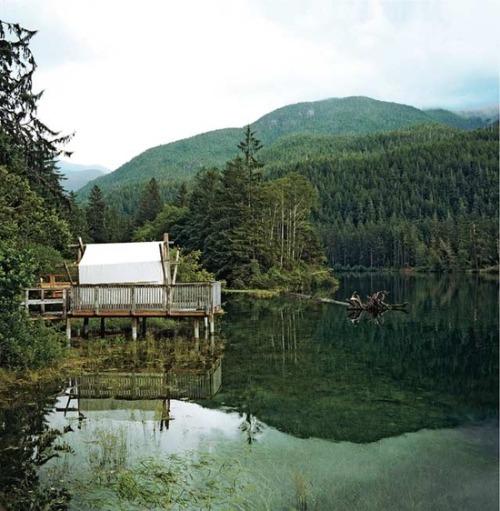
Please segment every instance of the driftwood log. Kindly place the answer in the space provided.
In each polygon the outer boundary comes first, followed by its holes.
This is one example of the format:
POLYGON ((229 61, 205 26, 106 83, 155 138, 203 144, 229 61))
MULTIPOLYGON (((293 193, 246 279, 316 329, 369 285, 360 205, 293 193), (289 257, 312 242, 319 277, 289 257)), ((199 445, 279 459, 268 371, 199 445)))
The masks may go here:
POLYGON ((390 293, 387 291, 378 291, 367 297, 367 301, 363 302, 358 293, 354 291, 351 297, 347 299, 347 305, 350 310, 354 310, 367 311, 376 314, 381 314, 390 310, 395 310, 406 311, 410 304, 406 302, 398 304, 391 304, 386 302, 386 296, 390 293))
POLYGON ((392 310, 407 312, 411 303, 407 302, 397 304, 393 304, 385 302, 385 298, 389 293, 386 291, 379 291, 367 297, 367 302, 363 302, 356 291, 355 291, 350 298, 345 301, 340 301, 326 298, 312 297, 314 296, 295 293, 290 293, 292 296, 309 299, 314 299, 321 302, 334 304, 348 307, 348 310, 353 311, 365 311, 377 314, 383 313, 387 311, 392 310))

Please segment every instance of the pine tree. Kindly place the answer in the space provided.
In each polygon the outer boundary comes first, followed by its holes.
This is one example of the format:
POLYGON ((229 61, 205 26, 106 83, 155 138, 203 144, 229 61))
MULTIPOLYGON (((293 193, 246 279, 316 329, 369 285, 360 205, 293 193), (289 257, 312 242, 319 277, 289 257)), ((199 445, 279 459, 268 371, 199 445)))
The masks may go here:
POLYGON ((136 225, 141 225, 146 222, 154 220, 162 208, 163 204, 160 195, 158 183, 155 178, 151 178, 142 195, 138 213, 137 212, 136 225))
POLYGON ((55 161, 61 154, 70 155, 59 148, 68 142, 71 136, 61 136, 41 122, 37 116, 37 106, 42 93, 36 93, 32 91, 33 74, 37 66, 29 46, 32 38, 37 33, 21 27, 17 24, 9 23, 0 20, 0 165, 5 165, 10 171, 19 174, 27 179, 32 190, 45 198, 55 199, 61 203, 66 203, 65 193, 60 181, 60 176, 55 166, 55 161))
POLYGON ((95 243, 104 243, 109 241, 109 237, 107 229, 107 206, 100 188, 96 185, 94 185, 91 190, 88 203, 86 210, 87 227, 90 240, 95 243))

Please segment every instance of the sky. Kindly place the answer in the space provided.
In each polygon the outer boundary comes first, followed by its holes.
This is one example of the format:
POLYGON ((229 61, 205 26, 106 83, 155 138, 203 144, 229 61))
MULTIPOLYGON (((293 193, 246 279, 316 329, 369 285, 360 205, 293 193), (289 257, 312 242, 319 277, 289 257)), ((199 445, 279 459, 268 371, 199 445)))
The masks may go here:
POLYGON ((98 164, 114 170, 149 148, 221 128, 247 126, 275 109, 294 103, 359 95, 425 108, 470 109, 499 104, 499 41, 500 0, 0 0, 0 19, 38 32, 30 45, 38 66, 34 76, 34 92, 44 91, 38 105, 38 116, 48 127, 63 134, 76 133, 65 149, 73 151, 70 162, 88 165, 98 164))

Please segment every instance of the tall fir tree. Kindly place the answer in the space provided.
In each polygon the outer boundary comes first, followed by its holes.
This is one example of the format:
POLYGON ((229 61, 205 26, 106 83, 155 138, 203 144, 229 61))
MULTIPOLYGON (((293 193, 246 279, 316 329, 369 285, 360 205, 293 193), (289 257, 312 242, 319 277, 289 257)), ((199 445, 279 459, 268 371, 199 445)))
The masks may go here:
POLYGON ((163 202, 160 196, 159 184, 155 178, 151 178, 142 194, 139 208, 136 219, 136 225, 141 225, 146 222, 154 220, 162 208, 163 202))
POLYGON ((96 185, 94 185, 91 190, 86 210, 87 229, 91 242, 98 243, 104 243, 109 241, 109 236, 107 226, 107 206, 100 188, 96 185))

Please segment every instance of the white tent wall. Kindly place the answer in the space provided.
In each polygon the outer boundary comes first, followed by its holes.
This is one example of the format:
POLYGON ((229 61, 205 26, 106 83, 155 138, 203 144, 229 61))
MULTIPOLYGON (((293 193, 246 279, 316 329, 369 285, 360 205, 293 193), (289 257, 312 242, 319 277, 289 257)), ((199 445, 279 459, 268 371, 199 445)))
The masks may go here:
POLYGON ((161 256, 163 242, 142 242, 140 243, 125 243, 91 244, 86 245, 84 254, 79 264, 79 283, 92 285, 103 284, 164 284, 164 274, 161 256))

